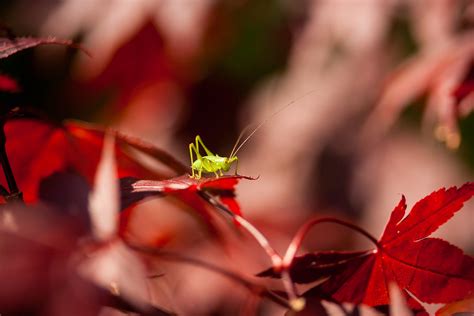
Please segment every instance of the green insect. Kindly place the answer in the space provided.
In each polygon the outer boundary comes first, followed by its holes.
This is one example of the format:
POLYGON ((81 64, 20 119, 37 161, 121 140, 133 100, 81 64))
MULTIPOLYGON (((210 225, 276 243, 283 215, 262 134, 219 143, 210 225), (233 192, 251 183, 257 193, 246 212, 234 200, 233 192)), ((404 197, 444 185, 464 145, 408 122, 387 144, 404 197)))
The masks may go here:
POLYGON ((236 162, 235 174, 237 174, 238 157, 236 155, 237 151, 236 146, 241 137, 237 141, 229 157, 222 157, 218 155, 213 154, 204 144, 200 136, 198 134, 195 139, 195 143, 190 143, 189 146, 192 173, 191 178, 201 179, 202 172, 207 173, 214 173, 216 177, 223 176, 223 171, 226 172, 230 169, 232 164, 236 162), (199 150, 201 145, 207 155, 204 156, 201 155, 199 150), (193 151, 198 159, 194 160, 193 151))
POLYGON ((275 112, 255 127, 251 133, 244 139, 240 145, 239 144, 240 140, 251 125, 249 125, 242 130, 228 158, 213 154, 204 144, 200 136, 198 134, 195 139, 195 143, 190 143, 189 148, 192 173, 191 178, 200 179, 203 173, 214 173, 216 177, 223 176, 225 172, 229 171, 233 163, 236 163, 235 173, 237 176, 238 162, 238 158, 236 155, 246 142, 266 123, 273 117, 297 101, 316 91, 312 90, 287 104, 275 112), (201 155, 200 150, 200 145, 204 150, 206 155, 201 155), (193 151, 196 156, 196 160, 194 160, 193 151))

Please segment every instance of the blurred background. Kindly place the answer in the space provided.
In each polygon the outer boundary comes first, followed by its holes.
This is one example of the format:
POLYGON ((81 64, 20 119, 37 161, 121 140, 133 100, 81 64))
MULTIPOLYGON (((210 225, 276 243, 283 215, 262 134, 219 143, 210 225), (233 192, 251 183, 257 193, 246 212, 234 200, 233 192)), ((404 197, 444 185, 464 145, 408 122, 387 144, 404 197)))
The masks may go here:
MULTIPOLYGON (((0 62, 2 72, 16 79, 22 90, 22 103, 38 109, 54 120, 77 119, 112 127, 150 142, 171 153, 185 164, 189 163, 188 145, 198 133, 209 149, 223 157, 229 154, 241 130, 247 126, 268 120, 239 152, 239 174, 261 178, 240 183, 237 192, 244 216, 264 233, 279 251, 284 251, 296 229, 311 216, 335 216, 359 224, 375 236, 380 236, 392 210, 404 193, 409 206, 438 188, 459 185, 474 178, 474 1, 464 0, 266 0, 64 0, 5 0, 0 2, 0 21, 20 36, 54 36, 79 42, 91 53, 90 57, 74 49, 59 47, 44 47, 25 51, 0 62)), ((199 224, 176 204, 161 200, 150 200, 138 206, 128 224, 130 236, 144 243, 162 243, 223 266, 254 274, 269 266, 267 258, 251 239, 244 236, 233 237, 233 245, 224 251, 205 234, 199 224)), ((246 292, 208 272, 193 273, 195 267, 182 266, 165 275, 166 282, 158 282, 154 289, 157 302, 183 314, 237 314, 243 308, 239 302, 249 297, 246 292), (222 288, 233 288, 231 298, 222 288)), ((359 249, 369 245, 345 229, 324 224, 309 235, 304 249, 359 249)), ((474 202, 469 204, 437 234, 474 255, 474 202)), ((269 303, 259 309, 262 314, 282 313, 269 303)))

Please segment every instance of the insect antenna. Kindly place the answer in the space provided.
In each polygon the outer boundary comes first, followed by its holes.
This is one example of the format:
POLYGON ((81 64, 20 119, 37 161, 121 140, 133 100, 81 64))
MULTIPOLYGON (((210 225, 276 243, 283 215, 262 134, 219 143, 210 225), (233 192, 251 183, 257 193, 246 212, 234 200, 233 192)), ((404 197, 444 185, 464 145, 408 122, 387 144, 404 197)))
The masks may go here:
POLYGON ((240 133, 235 143, 229 156, 229 158, 232 158, 234 156, 235 152, 236 149, 239 144, 240 141, 245 134, 245 133, 253 124, 251 123, 244 127, 244 128, 240 133))
POLYGON ((254 134, 270 120, 275 116, 298 101, 304 98, 309 95, 319 91, 320 90, 312 90, 295 99, 283 106, 279 109, 273 113, 254 128, 252 132, 248 135, 236 149, 235 148, 240 140, 243 136, 245 131, 249 130, 248 129, 252 124, 247 125, 242 131, 231 153, 230 157, 232 157, 236 155, 239 151, 251 138, 254 134))

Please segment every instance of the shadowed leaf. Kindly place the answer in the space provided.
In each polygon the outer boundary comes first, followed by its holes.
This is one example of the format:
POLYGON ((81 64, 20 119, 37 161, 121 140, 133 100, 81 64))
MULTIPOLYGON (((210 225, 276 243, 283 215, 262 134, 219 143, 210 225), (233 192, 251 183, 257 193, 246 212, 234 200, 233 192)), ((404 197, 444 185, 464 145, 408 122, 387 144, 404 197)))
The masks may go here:
MULTIPOLYGON (((349 252, 344 252, 329 251, 323 252, 311 253, 295 258, 292 265, 290 273, 293 281, 297 283, 310 283, 338 273, 338 272, 348 267, 346 266, 355 264, 355 259, 367 256, 367 251, 349 252)), ((259 277, 280 277, 280 273, 275 273, 271 268, 258 274, 259 277)))

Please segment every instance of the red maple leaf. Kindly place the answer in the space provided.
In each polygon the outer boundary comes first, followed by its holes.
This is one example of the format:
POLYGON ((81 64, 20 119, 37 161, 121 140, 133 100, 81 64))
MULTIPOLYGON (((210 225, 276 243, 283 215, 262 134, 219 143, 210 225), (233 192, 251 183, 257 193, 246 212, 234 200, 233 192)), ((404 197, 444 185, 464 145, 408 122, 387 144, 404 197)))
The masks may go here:
MULTIPOLYGON (((240 207, 235 199, 235 187, 240 179, 253 179, 242 176, 227 176, 219 178, 210 178, 196 179, 187 175, 165 180, 158 181, 148 180, 139 180, 131 178, 127 179, 122 179, 122 197, 123 195, 122 207, 127 207, 131 204, 139 201, 148 196, 165 195, 175 196, 194 207, 199 206, 200 209, 203 201, 200 197, 200 193, 208 193, 218 198, 221 203, 228 207, 234 214, 241 215, 240 207)), ((207 196, 202 196, 205 200, 207 196)))
MULTIPOLYGON (((147 197, 154 196, 171 196, 181 201, 190 207, 201 216, 208 225, 209 231, 214 235, 219 236, 218 232, 214 224, 214 219, 209 209, 209 203, 217 207, 224 205, 226 212, 230 215, 241 215, 240 207, 235 198, 235 187, 240 179, 253 179, 242 176, 227 176, 219 178, 208 178, 196 179, 186 175, 161 181, 147 180, 140 180, 132 178, 125 178, 121 179, 121 209, 127 210, 123 213, 122 218, 130 216, 128 210, 131 206, 147 197)), ((122 219, 120 227, 120 234, 124 237, 127 230, 128 220, 122 219)))
MULTIPOLYGON (((69 121, 61 125, 53 125, 36 119, 17 119, 7 121, 4 127, 6 136, 6 150, 19 188, 23 193, 26 202, 33 202, 37 200, 37 192, 39 184, 42 180, 56 172, 65 171, 73 171, 83 176, 92 184, 100 156, 104 135, 104 131, 96 127, 82 123, 69 121)), ((158 149, 119 134, 117 134, 116 152, 119 177, 133 176, 159 179, 168 178, 177 172, 182 174, 188 169, 180 164, 169 155, 158 149), (127 150, 130 146, 141 151, 162 159, 166 165, 175 171, 168 174, 160 174, 150 171, 135 160, 127 150)), ((6 181, 2 172, 0 178, 0 184, 6 186, 6 181)))
MULTIPOLYGON (((348 302, 373 306, 389 306, 389 283, 394 282, 402 289, 409 306, 414 310, 422 311, 420 304, 410 296, 412 295, 422 302, 431 303, 447 303, 464 298, 474 292, 474 258, 464 254, 462 250, 441 239, 428 237, 452 217, 474 193, 474 183, 468 183, 459 188, 440 189, 416 203, 409 214, 405 216, 406 205, 404 196, 392 213, 384 232, 379 241, 372 240, 377 243, 377 248, 371 251, 347 253, 329 252, 309 254, 295 259, 289 270, 295 282, 306 283, 329 276, 329 279, 304 294, 309 299, 319 299, 323 296, 328 296, 339 302, 348 302)), ((260 275, 279 276, 275 272, 265 271, 260 275)))

